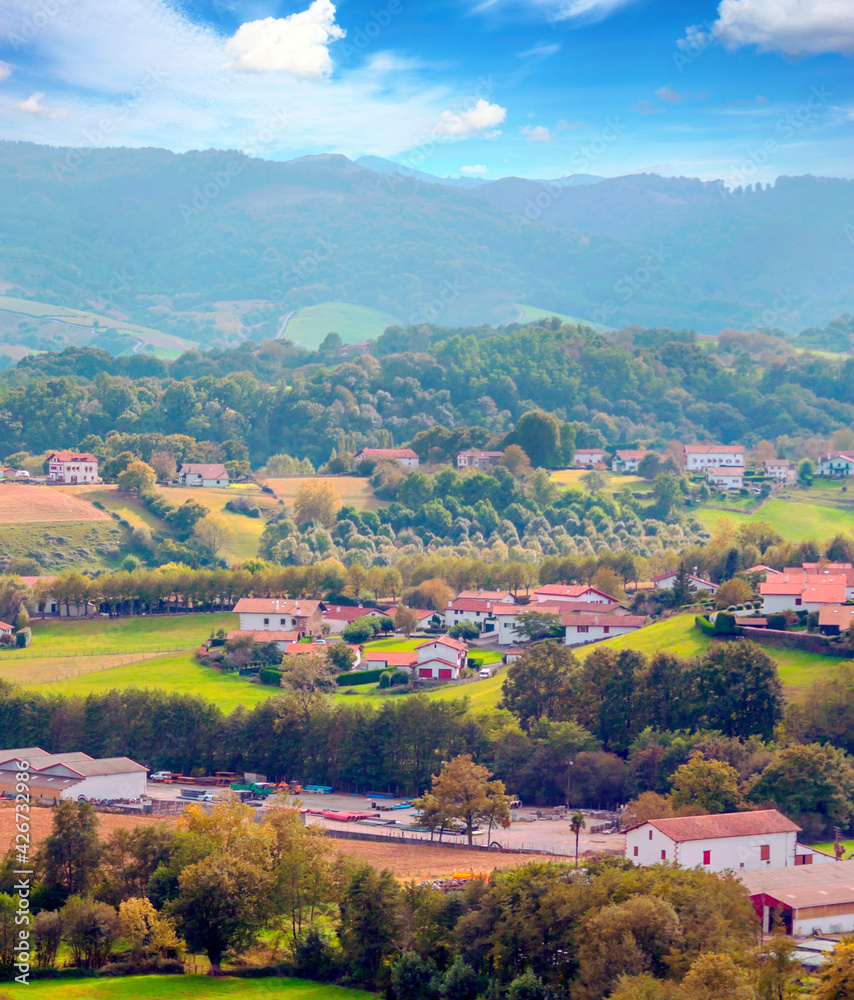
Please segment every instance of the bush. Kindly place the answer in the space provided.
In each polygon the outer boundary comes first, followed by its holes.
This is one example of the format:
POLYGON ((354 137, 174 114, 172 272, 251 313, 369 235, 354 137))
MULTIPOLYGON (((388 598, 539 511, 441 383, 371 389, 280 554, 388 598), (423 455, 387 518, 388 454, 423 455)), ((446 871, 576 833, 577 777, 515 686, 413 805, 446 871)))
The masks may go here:
POLYGON ((32 630, 28 627, 24 627, 17 632, 16 637, 16 644, 18 648, 25 648, 30 645, 32 638, 32 630))
POLYGON ((787 627, 787 616, 783 613, 775 613, 767 616, 767 628, 770 629, 784 631, 787 627))
POLYGON ((382 672, 379 681, 379 687, 382 689, 386 689, 391 685, 394 674, 394 669, 389 669, 382 672))
POLYGON ((733 635, 738 632, 738 627, 734 616, 728 612, 721 611, 717 614, 714 626, 715 634, 733 635))
POLYGON ((280 687, 282 673, 278 670, 270 668, 261 668, 259 671, 259 679, 261 684, 280 687))
POLYGON ((715 636, 716 634, 715 626, 711 623, 707 617, 703 616, 697 616, 695 619, 695 626, 700 629, 701 632, 708 636, 715 636))
POLYGON ((361 671, 355 671, 339 675, 336 679, 338 685, 344 687, 378 682, 385 671, 385 667, 377 669, 361 671))

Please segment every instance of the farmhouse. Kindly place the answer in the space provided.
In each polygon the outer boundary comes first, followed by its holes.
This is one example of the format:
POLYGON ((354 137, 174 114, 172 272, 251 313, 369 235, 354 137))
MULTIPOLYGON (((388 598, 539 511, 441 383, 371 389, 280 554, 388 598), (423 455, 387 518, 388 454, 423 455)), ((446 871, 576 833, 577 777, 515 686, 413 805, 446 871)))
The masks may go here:
POLYGON ((605 460, 605 450, 601 448, 581 448, 576 450, 575 455, 575 464, 578 465, 588 467, 603 465, 605 460))
POLYGON ((48 459, 48 481, 56 483, 73 484, 98 482, 98 460, 91 453, 65 451, 52 453, 48 459))
POLYGON ((722 445, 692 444, 683 446, 683 468, 688 471, 700 471, 710 467, 745 467, 745 451, 743 447, 738 445, 722 445))
MULTIPOLYGON (((778 867, 765 870, 747 870, 738 876, 748 891, 765 933, 770 931, 776 919, 782 923, 788 933, 801 937, 817 934, 839 934, 854 931, 854 861, 841 861, 831 864, 801 864, 796 867, 778 867)), ((818 852, 813 852, 814 860, 818 861, 818 852)), ((829 857, 824 855, 823 860, 834 861, 829 857)))
POLYGON ((230 485, 230 478, 224 464, 182 463, 179 473, 179 480, 182 485, 187 486, 216 487, 226 487, 230 485))
POLYGON ((484 590, 465 590, 458 593, 457 599, 462 599, 487 600, 494 603, 511 604, 517 604, 516 600, 514 596, 510 591, 484 590))
POLYGON ((647 866, 667 862, 676 863, 686 868, 700 867, 713 872, 748 870, 818 864, 835 859, 797 844, 797 835, 802 829, 775 809, 724 814, 654 819, 627 829, 625 857, 637 865, 647 866))
POLYGON ((791 464, 788 460, 780 459, 768 459, 764 461, 764 472, 766 477, 786 481, 791 478, 794 478, 795 471, 791 464))
POLYGON ((340 633, 348 624, 357 619, 363 617, 379 618, 388 614, 375 608, 367 608, 360 606, 337 606, 328 605, 322 613, 323 623, 329 625, 332 634, 340 633))
POLYGON ((299 633, 294 630, 244 630, 239 629, 228 631, 226 636, 227 640, 246 637, 250 637, 258 644, 275 643, 279 651, 286 652, 289 645, 298 641, 299 633))
POLYGON ((281 598, 241 598, 232 610, 240 616, 240 631, 264 632, 293 631, 298 633, 297 639, 306 635, 315 636, 322 636, 322 612, 324 605, 316 600, 293 600, 281 598))
POLYGON ((580 645, 613 636, 633 633, 644 626, 645 620, 643 616, 623 615, 606 613, 600 614, 582 614, 574 613, 561 616, 561 623, 565 629, 564 644, 568 646, 580 645))
POLYGON ((743 480, 744 472, 742 468, 710 467, 705 468, 705 479, 708 484, 720 487, 726 489, 739 489, 743 488, 743 480))
POLYGON ((419 463, 418 455, 411 448, 396 449, 364 448, 354 456, 354 462, 357 466, 361 461, 378 462, 384 460, 390 460, 397 461, 404 469, 413 469, 418 467, 419 463))
POLYGON ((11 637, 14 629, 13 625, 0 621, 0 636, 6 636, 11 637))
POLYGON ((816 467, 816 473, 821 476, 837 478, 854 475, 854 452, 850 451, 845 453, 837 451, 830 451, 821 455, 816 467))
MULTIPOLYGON (((488 600, 468 599, 458 598, 449 603, 444 613, 445 623, 448 627, 463 622, 467 622, 481 626, 483 633, 496 631, 497 624, 494 616, 495 602, 488 600)), ((506 605, 499 603, 498 608, 506 608, 506 605)))
MULTIPOLYGON (((492 610, 498 625, 498 644, 504 646, 513 646, 521 641, 525 641, 526 637, 519 634, 516 630, 520 614, 533 611, 542 614, 550 614, 558 617, 565 613, 567 607, 561 603, 539 603, 521 607, 502 609, 498 606, 492 610)), ((592 612, 592 606, 587 605, 592 612)))
MULTIPOLYGON (((653 577, 654 586, 656 590, 672 590, 678 577, 678 571, 674 570, 653 577)), ((713 593, 718 589, 717 584, 694 575, 689 575, 688 579, 692 588, 696 590, 713 593)))
POLYGON ((615 605, 619 603, 617 599, 608 594, 589 585, 568 585, 551 584, 542 586, 532 592, 532 601, 536 603, 551 603, 568 601, 594 604, 615 605))
POLYGON ((640 464, 643 460, 650 452, 646 450, 618 450, 614 455, 611 462, 611 468, 614 473, 637 473, 640 464))
POLYGON ((846 600, 854 600, 854 568, 851 563, 810 563, 804 562, 801 569, 787 569, 783 571, 793 573, 804 572, 821 576, 841 576, 845 578, 846 590, 846 600))
POLYGON ((427 641, 416 647, 417 658, 412 668, 415 672, 418 679, 427 680, 443 680, 458 679, 461 668, 465 665, 467 657, 467 648, 465 644, 445 636, 427 641))
POLYGON ((759 588, 763 601, 762 612, 766 615, 791 610, 819 611, 823 605, 844 604, 846 597, 846 576, 806 574, 803 570, 793 573, 785 572, 766 580, 759 588))
POLYGON ((830 604, 821 606, 819 613, 818 624, 820 633, 831 636, 838 635, 849 630, 854 624, 854 605, 842 605, 830 604))
POLYGON ((62 799, 87 800, 94 798, 122 800, 137 799, 146 793, 147 768, 125 757, 95 759, 82 752, 74 752, 52 755, 37 746, 0 751, 0 791, 14 794, 19 761, 27 761, 30 766, 30 789, 33 799, 55 801, 62 799))
POLYGON ((8 467, 4 467, 0 472, 0 478, 7 479, 29 479, 30 475, 29 471, 8 467))
POLYGON ((472 468, 483 471, 487 471, 496 467, 502 457, 503 453, 496 451, 465 451, 457 454, 456 459, 457 469, 472 468))

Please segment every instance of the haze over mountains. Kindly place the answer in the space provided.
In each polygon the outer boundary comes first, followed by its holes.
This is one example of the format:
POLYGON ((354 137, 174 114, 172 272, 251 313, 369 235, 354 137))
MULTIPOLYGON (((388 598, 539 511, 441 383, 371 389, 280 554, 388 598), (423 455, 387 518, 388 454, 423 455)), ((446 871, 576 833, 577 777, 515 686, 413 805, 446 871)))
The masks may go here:
POLYGON ((176 154, 160 149, 64 149, 5 141, 0 144, 0 277, 4 293, 79 308, 100 304, 123 311, 132 320, 175 333, 197 328, 216 303, 237 303, 250 337, 274 336, 282 316, 299 307, 333 300, 372 307, 398 318, 402 325, 429 321, 443 326, 511 320, 515 301, 616 326, 636 323, 717 333, 722 327, 800 329, 854 310, 853 247, 845 221, 854 219, 854 181, 813 177, 779 178, 773 187, 727 191, 721 183, 641 174, 607 179, 586 175, 557 182, 505 178, 495 181, 402 176, 377 157, 357 164, 339 155, 305 157, 284 163, 252 159, 231 150, 176 154))

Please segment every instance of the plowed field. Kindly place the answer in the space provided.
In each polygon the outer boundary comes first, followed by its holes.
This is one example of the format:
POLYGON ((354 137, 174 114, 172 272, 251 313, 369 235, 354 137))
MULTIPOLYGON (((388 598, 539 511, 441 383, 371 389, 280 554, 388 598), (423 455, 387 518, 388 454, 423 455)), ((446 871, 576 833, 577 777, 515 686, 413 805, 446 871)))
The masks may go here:
POLYGON ((50 523, 107 520, 109 515, 80 498, 54 487, 7 483, 0 485, 0 524, 27 523, 50 523))

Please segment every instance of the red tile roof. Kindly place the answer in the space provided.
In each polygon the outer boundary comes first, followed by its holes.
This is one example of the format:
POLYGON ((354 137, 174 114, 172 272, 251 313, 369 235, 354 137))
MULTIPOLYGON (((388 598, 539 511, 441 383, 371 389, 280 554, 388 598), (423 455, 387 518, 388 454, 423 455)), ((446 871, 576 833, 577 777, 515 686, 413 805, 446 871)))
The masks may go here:
POLYGON ((513 596, 510 591, 488 590, 464 590, 458 593, 456 600, 464 599, 502 601, 504 603, 508 603, 506 599, 513 596))
POLYGON ((198 475, 205 479, 230 479, 229 475, 224 465, 220 463, 213 464, 193 463, 182 463, 180 469, 180 475, 188 475, 186 474, 198 475))
POLYGON ((406 458, 417 459, 419 455, 410 448, 398 449, 363 448, 356 457, 362 456, 375 459, 392 458, 396 459, 401 458, 406 458))
POLYGON ((820 608, 818 613, 819 617, 818 622, 819 626, 825 626, 838 625, 841 630, 846 631, 854 622, 854 605, 827 604, 820 608))
POLYGON ((785 573, 773 577, 760 585, 759 591, 762 596, 797 596, 814 603, 830 603, 841 604, 845 602, 846 576, 794 574, 785 573))
MULTIPOLYGON (((650 820, 649 824, 675 842, 762 835, 779 833, 800 832, 801 828, 778 811, 771 809, 726 814, 667 818, 650 820)), ((645 824, 638 824, 634 829, 645 824)))
POLYGON ((387 614, 375 608, 347 606, 333 606, 327 605, 325 610, 322 615, 324 619, 331 620, 340 620, 351 622, 361 617, 377 617, 387 614))
POLYGON ((447 610, 491 612, 497 607, 494 601, 487 600, 465 599, 457 599, 449 603, 447 610))
POLYGON ((722 467, 707 467, 705 471, 707 475, 729 477, 744 477, 744 471, 742 468, 722 467))
POLYGON ((684 453, 707 454, 711 453, 718 454, 744 454, 744 446, 734 445, 693 444, 692 444, 683 446, 684 453))
POLYGON ((238 630, 228 630, 226 638, 229 639, 250 636, 257 642, 295 642, 299 637, 299 632, 292 630, 287 631, 263 630, 238 630))
POLYGON ((536 597, 540 595, 556 598, 566 598, 579 597, 589 593, 594 593, 606 598, 608 602, 617 603, 617 599, 594 587, 587 585, 561 585, 555 584, 542 586, 533 591, 532 596, 536 597))
POLYGON ((13 626, 0 620, 0 631, 9 632, 13 631, 13 626))
POLYGON ((362 658, 368 662, 385 662, 390 665, 403 666, 409 666, 417 661, 417 653, 414 651, 396 651, 366 650, 362 658))
POLYGON ((79 452, 66 451, 62 452, 54 452, 49 456, 48 461, 69 462, 84 462, 97 463, 98 459, 92 454, 79 452))
POLYGON ((252 598, 244 597, 239 600, 233 609, 234 613, 244 613, 294 615, 300 617, 309 617, 317 611, 322 603, 316 600, 294 600, 282 598, 252 598))
MULTIPOLYGON (((407 608, 407 610, 411 610, 417 617, 419 621, 429 618, 436 614, 440 613, 430 609, 423 609, 407 608)), ((394 618, 399 606, 396 605, 389 608, 386 613, 390 617, 394 618)))
POLYGON ((453 639, 447 636, 441 636, 439 637, 430 639, 416 647, 418 649, 428 646, 434 643, 438 643, 457 650, 467 650, 467 645, 466 644, 453 639))
POLYGON ((641 460, 651 453, 649 450, 617 450, 615 454, 621 461, 634 460, 641 460))
POLYGON ((20 576, 19 579, 29 587, 32 588, 41 580, 47 583, 54 581, 57 578, 54 576, 20 576))

